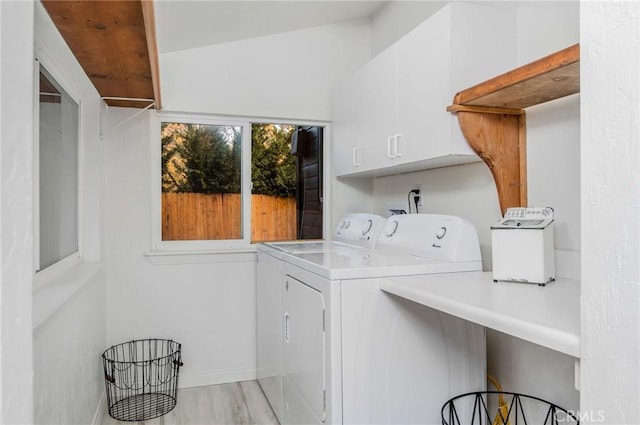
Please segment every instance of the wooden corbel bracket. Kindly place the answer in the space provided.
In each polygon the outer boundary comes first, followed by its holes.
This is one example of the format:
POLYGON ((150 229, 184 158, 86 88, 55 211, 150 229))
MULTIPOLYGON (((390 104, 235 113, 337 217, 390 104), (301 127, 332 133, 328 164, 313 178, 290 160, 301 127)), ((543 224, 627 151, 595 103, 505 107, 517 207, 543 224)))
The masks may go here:
POLYGON ((495 181, 502 213, 509 207, 527 206, 526 131, 526 117, 525 108, 579 92, 579 44, 572 46, 455 94, 453 102, 446 110, 456 113, 463 134, 467 142, 489 168, 495 181))
POLYGON ((489 112, 473 108, 456 108, 457 105, 453 105, 447 109, 457 113, 458 120, 463 134, 467 142, 476 153, 488 165, 496 184, 501 211, 505 214, 506 208, 527 205, 526 168, 526 116, 524 110, 494 111, 489 112))

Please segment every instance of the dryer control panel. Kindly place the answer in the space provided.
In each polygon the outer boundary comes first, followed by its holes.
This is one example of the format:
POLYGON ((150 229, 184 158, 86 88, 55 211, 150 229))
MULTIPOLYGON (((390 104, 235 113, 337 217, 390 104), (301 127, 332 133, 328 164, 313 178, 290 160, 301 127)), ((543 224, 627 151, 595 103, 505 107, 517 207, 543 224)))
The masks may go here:
POLYGON ((335 229, 334 240, 349 243, 354 243, 362 245, 366 247, 373 247, 387 219, 376 214, 360 213, 353 213, 347 215, 342 218, 335 229))

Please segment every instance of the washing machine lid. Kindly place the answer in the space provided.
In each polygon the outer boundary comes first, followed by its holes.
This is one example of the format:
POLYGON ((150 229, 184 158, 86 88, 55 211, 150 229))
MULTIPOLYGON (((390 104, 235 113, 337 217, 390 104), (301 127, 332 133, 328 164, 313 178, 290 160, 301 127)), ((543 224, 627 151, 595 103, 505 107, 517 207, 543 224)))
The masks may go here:
POLYGON ((298 241, 272 242, 258 244, 258 250, 268 252, 272 255, 282 258, 283 254, 294 254, 311 253, 324 252, 351 247, 354 248, 361 248, 358 246, 350 245, 345 243, 339 242, 319 240, 311 241, 298 241))
POLYGON ((380 250, 374 250, 343 246, 329 251, 321 252, 291 253, 283 255, 283 260, 294 265, 319 275, 324 278, 331 280, 358 279, 439 273, 473 271, 482 271, 481 261, 472 261, 450 262, 437 259, 419 257, 406 254, 380 250))
POLYGON ((333 242, 322 240, 296 240, 294 241, 268 242, 258 244, 258 248, 264 248, 265 246, 274 250, 285 253, 304 252, 319 252, 331 249, 333 242))

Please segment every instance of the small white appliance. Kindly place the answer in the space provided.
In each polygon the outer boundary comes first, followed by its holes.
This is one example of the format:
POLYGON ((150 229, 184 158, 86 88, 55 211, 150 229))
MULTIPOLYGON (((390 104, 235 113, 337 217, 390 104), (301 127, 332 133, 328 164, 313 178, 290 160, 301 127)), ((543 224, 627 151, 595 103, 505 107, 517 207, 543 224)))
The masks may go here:
POLYGON ((491 227, 493 263, 493 281, 508 281, 530 283, 536 283, 542 286, 555 279, 554 246, 554 212, 551 207, 531 208, 508 208, 504 217, 491 227))

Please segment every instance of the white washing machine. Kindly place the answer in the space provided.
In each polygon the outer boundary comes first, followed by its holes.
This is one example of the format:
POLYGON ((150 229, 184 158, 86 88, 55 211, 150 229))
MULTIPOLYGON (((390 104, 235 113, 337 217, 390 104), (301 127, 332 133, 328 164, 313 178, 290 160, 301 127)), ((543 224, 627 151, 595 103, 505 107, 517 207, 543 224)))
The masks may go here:
POLYGON ((385 217, 373 214, 359 213, 351 213, 341 219, 330 241, 316 240, 303 240, 280 242, 261 243, 257 245, 258 258, 257 271, 257 368, 258 380, 279 421, 283 422, 282 410, 283 390, 282 384, 283 368, 283 346, 284 326, 283 289, 285 285, 282 262, 283 254, 326 251, 354 246, 369 248, 373 247, 386 221, 385 217))
POLYGON ((380 278, 387 277, 482 270, 477 233, 471 224, 457 217, 438 215, 415 214, 391 216, 373 249, 343 246, 329 251, 290 253, 282 256, 285 279, 284 304, 283 395, 282 424, 440 424, 440 407, 452 396, 465 392, 484 390, 486 380, 485 328, 385 293, 379 289, 380 278))

